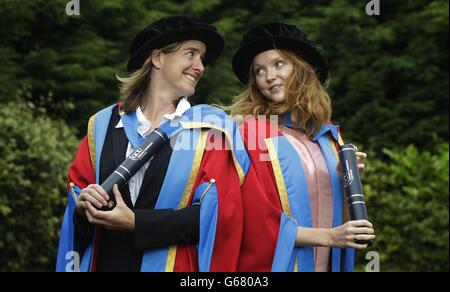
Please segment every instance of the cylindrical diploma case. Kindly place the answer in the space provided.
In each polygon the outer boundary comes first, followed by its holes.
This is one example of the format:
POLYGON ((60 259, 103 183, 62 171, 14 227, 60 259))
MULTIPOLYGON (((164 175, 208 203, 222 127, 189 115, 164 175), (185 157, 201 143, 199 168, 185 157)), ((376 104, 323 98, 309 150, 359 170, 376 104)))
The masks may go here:
MULTIPOLYGON (((345 144, 340 146, 338 151, 340 163, 343 171, 344 189, 345 193, 346 201, 349 211, 351 220, 368 220, 368 218, 361 181, 357 165, 356 152, 355 146, 351 144, 345 144)), ((367 243, 371 243, 372 242, 362 241, 355 241, 362 244, 367 243)))
MULTIPOLYGON (((114 202, 113 209, 116 203, 112 189, 114 184, 117 184, 120 190, 130 179, 161 147, 168 138, 164 131, 159 128, 157 128, 148 135, 138 148, 135 149, 100 186, 107 192, 110 198, 114 202)), ((107 206, 100 209, 103 210, 111 210, 107 206)))

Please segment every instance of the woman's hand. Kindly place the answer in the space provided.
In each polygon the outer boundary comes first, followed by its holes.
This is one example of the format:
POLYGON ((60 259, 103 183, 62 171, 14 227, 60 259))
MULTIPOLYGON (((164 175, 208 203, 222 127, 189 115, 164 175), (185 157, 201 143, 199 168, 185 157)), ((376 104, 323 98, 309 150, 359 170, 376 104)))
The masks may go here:
POLYGON ((135 215, 133 211, 129 208, 128 208, 124 202, 120 192, 118 189, 117 185, 114 185, 113 192, 115 196, 116 202, 116 206, 110 211, 100 211, 95 208, 90 201, 86 201, 86 211, 85 213, 88 220, 91 224, 95 224, 103 227, 107 229, 122 231, 133 231, 135 227, 135 215))
POLYGON ((332 229, 330 229, 329 236, 329 246, 343 248, 349 247, 359 249, 363 249, 367 248, 368 244, 359 244, 355 241, 369 241, 375 239, 375 233, 372 225, 369 221, 365 220, 357 220, 355 221, 350 221, 342 225, 332 229))
POLYGON ((87 187, 83 189, 77 199, 76 204, 76 210, 78 214, 84 216, 87 208, 87 201, 93 206, 98 208, 102 208, 104 206, 108 206, 109 196, 100 185, 96 184, 92 184, 87 187))
MULTIPOLYGON (((362 175, 364 173, 365 167, 365 163, 367 156, 367 154, 363 152, 356 152, 357 165, 359 172, 362 175)), ((343 172, 341 164, 338 161, 337 166, 337 170, 341 178, 343 178, 343 172)))
POLYGON ((356 152, 357 164, 360 175, 361 173, 362 175, 365 169, 365 163, 367 156, 367 154, 363 152, 356 152))

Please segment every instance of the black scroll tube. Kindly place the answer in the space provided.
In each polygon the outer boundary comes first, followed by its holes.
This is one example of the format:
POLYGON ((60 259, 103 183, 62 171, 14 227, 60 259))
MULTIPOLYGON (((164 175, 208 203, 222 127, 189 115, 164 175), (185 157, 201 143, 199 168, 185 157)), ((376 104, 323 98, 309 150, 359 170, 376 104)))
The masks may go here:
POLYGON ((114 184, 118 185, 119 189, 125 185, 130 179, 161 147, 168 139, 167 133, 160 128, 155 128, 144 140, 117 168, 100 186, 105 190, 113 204, 112 208, 106 207, 102 207, 101 210, 111 210, 116 205, 115 197, 113 193, 113 188, 114 184))
MULTIPOLYGON (((351 144, 340 145, 338 153, 340 162, 343 172, 344 188, 347 205, 349 209, 351 220, 368 220, 368 218, 360 176, 357 165, 356 152, 355 146, 351 144)), ((370 245, 373 241, 357 240, 356 243, 360 244, 364 244, 368 243, 370 245)))

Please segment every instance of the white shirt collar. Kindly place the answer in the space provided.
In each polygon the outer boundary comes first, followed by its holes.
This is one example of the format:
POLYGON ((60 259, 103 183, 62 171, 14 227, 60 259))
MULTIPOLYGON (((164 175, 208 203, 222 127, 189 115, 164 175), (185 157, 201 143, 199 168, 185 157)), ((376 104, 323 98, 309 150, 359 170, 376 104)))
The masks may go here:
MULTIPOLYGON (((172 113, 163 115, 163 118, 168 120, 172 120, 183 115, 185 111, 189 109, 191 106, 188 100, 187 101, 187 97, 184 97, 178 102, 176 110, 172 113)), ((137 130, 140 135, 143 136, 146 134, 151 127, 151 123, 144 115, 140 107, 139 106, 136 110, 136 115, 138 120, 139 126, 137 130)), ((122 128, 123 126, 122 118, 118 123, 115 128, 122 128)))
POLYGON ((179 102, 175 111, 176 112, 170 113, 172 114, 167 114, 163 116, 165 119, 172 120, 177 117, 181 117, 189 108, 191 108, 190 102, 188 101, 187 97, 183 97, 179 102))

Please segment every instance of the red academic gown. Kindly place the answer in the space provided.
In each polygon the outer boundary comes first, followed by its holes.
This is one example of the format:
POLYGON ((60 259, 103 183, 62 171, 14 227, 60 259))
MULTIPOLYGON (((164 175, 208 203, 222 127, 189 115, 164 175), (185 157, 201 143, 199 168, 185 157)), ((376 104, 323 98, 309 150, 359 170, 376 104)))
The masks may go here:
POLYGON ((238 271, 271 271, 277 245, 280 227, 280 219, 282 212, 282 204, 276 182, 274 171, 264 139, 273 137, 282 136, 277 127, 272 124, 267 120, 256 120, 252 118, 245 121, 240 128, 242 136, 250 158, 251 164, 245 181, 242 187, 242 191, 244 207, 244 230, 238 267, 238 271))
MULTIPOLYGON (((213 253, 210 266, 210 271, 237 271, 239 252, 242 238, 243 222, 243 205, 240 187, 243 180, 236 172, 236 162, 233 158, 232 151, 224 147, 227 139, 215 139, 216 135, 209 134, 199 169, 195 176, 194 185, 190 194, 188 206, 192 203, 194 192, 198 186, 215 178, 219 208, 213 253)), ((91 184, 95 184, 96 179, 95 170, 93 166, 88 136, 84 136, 69 171, 68 178, 68 192, 73 184, 81 190, 91 184)), ((198 271, 197 247, 193 244, 186 245, 178 245, 173 271, 198 271)), ((98 253, 94 249, 92 270, 95 270, 98 253)), ((98 236, 94 246, 98 244, 102 232, 97 232, 98 236)), ((96 230, 101 231, 101 227, 96 230)))

